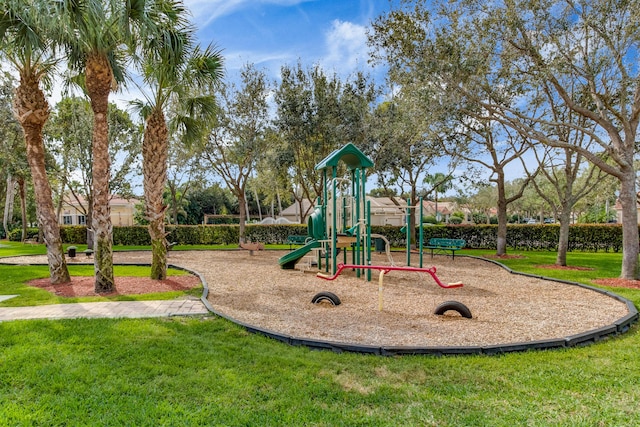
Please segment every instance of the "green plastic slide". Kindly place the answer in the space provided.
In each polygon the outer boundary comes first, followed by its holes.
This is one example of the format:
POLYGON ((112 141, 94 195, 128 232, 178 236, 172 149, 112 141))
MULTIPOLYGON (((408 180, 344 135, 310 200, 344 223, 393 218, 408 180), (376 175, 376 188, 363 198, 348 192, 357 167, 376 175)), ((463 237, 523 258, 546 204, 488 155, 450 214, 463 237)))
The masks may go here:
POLYGON ((283 256, 279 259, 279 263, 282 269, 294 269, 297 261, 303 257, 314 248, 318 248, 322 245, 316 240, 311 240, 303 246, 292 251, 283 256))

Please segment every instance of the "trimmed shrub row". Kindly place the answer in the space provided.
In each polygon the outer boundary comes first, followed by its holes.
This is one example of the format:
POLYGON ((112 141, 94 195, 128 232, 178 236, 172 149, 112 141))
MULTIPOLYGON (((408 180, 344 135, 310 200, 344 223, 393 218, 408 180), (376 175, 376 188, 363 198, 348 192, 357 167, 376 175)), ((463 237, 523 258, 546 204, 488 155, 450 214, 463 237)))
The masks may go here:
MULTIPOLYGON (((617 224, 588 224, 570 226, 569 250, 584 251, 608 251, 619 252, 622 248, 622 226, 617 224)), ((183 245, 232 244, 238 242, 239 225, 198 225, 196 226, 167 226, 168 241, 183 245)), ((463 239, 467 242, 466 247, 478 249, 496 249, 497 225, 436 225, 423 227, 423 237, 425 242, 434 237, 442 238, 463 239)), ((548 225, 509 225, 507 229, 507 245, 510 249, 527 250, 556 250, 559 236, 559 224, 548 225)), ((268 244, 285 244, 289 235, 307 235, 307 225, 246 225, 246 240, 268 244)), ((113 231, 113 240, 115 245, 150 245, 150 239, 146 226, 134 226, 122 227, 114 226, 113 231)), ((385 236, 393 246, 406 246, 406 235, 401 231, 401 227, 391 226, 372 226, 372 233, 385 236)), ((60 228, 63 243, 86 244, 86 226, 65 226, 60 228)), ((11 230, 9 236, 10 240, 19 241, 21 237, 21 230, 11 230)), ((28 238, 35 238, 38 234, 38 228, 29 228, 28 238)))
MULTIPOLYGON (((609 251, 618 252, 622 250, 622 226, 615 224, 582 224, 570 226, 568 247, 569 251, 609 251)), ((507 245, 510 249, 525 250, 557 250, 560 228, 558 224, 540 225, 515 225, 507 225, 507 245)), ((440 226, 424 227, 424 241, 432 237, 440 237, 466 240, 466 248, 487 249, 496 249, 497 233, 497 225, 453 225, 449 226, 440 226)))

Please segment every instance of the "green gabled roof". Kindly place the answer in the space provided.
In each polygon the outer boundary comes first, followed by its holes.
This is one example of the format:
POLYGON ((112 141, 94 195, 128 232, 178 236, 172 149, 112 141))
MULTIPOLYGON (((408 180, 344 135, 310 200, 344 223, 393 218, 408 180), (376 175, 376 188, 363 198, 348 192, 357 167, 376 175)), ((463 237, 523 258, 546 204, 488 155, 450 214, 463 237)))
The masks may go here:
POLYGON ((348 144, 339 149, 336 149, 315 166, 315 170, 322 170, 331 167, 336 167, 340 161, 344 161, 349 169, 366 168, 373 167, 373 162, 354 145, 351 143, 348 144))

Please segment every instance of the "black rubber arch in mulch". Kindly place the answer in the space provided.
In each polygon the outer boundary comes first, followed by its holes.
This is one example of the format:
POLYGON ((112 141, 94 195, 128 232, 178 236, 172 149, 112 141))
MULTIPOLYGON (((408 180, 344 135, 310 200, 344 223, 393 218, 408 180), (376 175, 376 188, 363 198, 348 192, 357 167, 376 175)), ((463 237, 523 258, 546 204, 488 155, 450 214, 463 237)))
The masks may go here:
POLYGON ((575 282, 554 279, 543 276, 516 272, 504 265, 494 260, 471 256, 467 256, 496 264, 511 273, 585 288, 603 294, 626 304, 630 313, 607 326, 574 335, 555 339, 501 344, 486 346, 412 347, 404 346, 373 346, 300 338, 265 329, 239 321, 223 313, 218 312, 212 307, 207 299, 208 287, 204 277, 199 273, 192 271, 202 281, 204 289, 201 299, 210 312, 218 316, 226 319, 245 328, 249 332, 263 335, 293 346, 305 346, 312 349, 329 350, 336 352, 352 352, 386 356, 409 355, 434 355, 438 356, 455 355, 475 355, 479 354, 494 355, 512 352, 568 348, 589 345, 610 337, 627 332, 639 317, 638 311, 632 302, 614 293, 605 290, 575 282))

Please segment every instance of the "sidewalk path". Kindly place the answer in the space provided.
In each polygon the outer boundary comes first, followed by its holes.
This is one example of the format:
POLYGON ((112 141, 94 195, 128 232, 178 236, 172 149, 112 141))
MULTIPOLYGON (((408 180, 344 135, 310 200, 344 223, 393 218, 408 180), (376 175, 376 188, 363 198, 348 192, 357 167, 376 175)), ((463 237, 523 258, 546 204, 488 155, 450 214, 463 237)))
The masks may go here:
POLYGON ((130 301, 60 304, 24 307, 6 307, 0 308, 0 322, 12 320, 31 319, 100 318, 134 318, 163 317, 189 315, 202 315, 210 313, 200 299, 184 299, 182 300, 152 301, 130 301))

